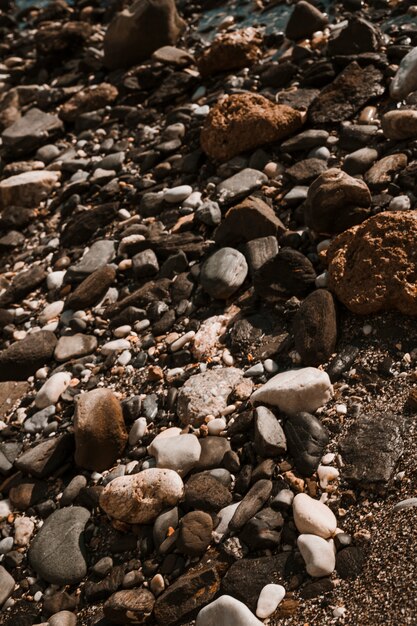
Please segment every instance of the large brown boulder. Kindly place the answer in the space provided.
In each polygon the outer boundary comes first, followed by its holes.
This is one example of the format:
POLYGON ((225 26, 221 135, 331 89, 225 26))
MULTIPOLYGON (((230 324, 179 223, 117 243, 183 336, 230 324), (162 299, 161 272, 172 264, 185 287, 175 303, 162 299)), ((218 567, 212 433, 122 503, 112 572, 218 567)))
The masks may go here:
POLYGON ((201 133, 201 145, 205 153, 214 160, 226 161, 243 152, 255 149, 266 144, 280 141, 299 129, 302 124, 302 117, 300 112, 286 105, 279 105, 258 94, 245 93, 226 96, 222 99, 211 109, 201 133))
POLYGON ((262 56, 262 52, 258 45, 261 43, 261 38, 256 30, 252 28, 248 28, 228 33, 220 34, 214 40, 210 46, 205 49, 197 59, 197 65, 200 72, 201 76, 206 77, 217 73, 240 69, 252 65, 262 56))
POLYGON ((366 314, 395 309, 407 315, 417 315, 417 262, 415 254, 417 243, 417 211, 408 212, 386 212, 373 216, 360 225, 352 228, 337 236, 328 250, 329 272, 329 286, 343 304, 355 313, 366 314))
POLYGON ((117 14, 111 22, 104 37, 104 64, 111 69, 126 68, 142 62, 150 57, 155 50, 167 45, 174 45, 185 28, 186 23, 178 14, 174 0, 137 0, 130 7, 117 14))

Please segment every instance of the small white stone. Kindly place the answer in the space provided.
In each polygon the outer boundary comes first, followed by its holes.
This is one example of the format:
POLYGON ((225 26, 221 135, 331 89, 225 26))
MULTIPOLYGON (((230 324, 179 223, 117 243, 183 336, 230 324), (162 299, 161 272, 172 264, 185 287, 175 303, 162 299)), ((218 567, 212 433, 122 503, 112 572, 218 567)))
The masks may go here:
POLYGON ((232 366, 234 363, 234 359, 233 357, 228 350, 224 350, 222 354, 222 359, 226 366, 232 366))
POLYGON ((321 462, 323 465, 327 465, 331 464, 334 460, 336 456, 334 453, 331 453, 329 452, 322 457, 321 462))
POLYGON ((279 369, 278 365, 274 360, 270 359, 266 359, 263 363, 264 368, 266 373, 271 374, 275 374, 278 370, 279 369))
POLYGON ((40 409, 42 409, 54 404, 58 401, 62 393, 66 390, 70 383, 72 378, 71 374, 67 372, 60 372, 55 374, 48 379, 37 393, 35 400, 35 406, 40 409))
POLYGON ((192 209, 195 210, 200 206, 201 206, 202 202, 201 196, 202 196, 201 192, 197 191, 193 191, 183 203, 182 205, 183 207, 187 207, 192 209))
POLYGON ((336 413, 338 413, 340 415, 346 415, 347 413, 347 406, 344 404, 337 404, 335 407, 336 413))
POLYGON ((46 305, 42 312, 40 314, 38 318, 39 323, 43 325, 47 323, 54 318, 60 315, 62 311, 64 306, 64 300, 59 300, 46 305))
POLYGON ((171 352, 175 352, 179 350, 189 343, 193 340, 195 336, 195 332, 193 331, 189 331, 182 336, 180 337, 172 343, 171 342, 170 348, 171 352))
POLYGON ((262 622, 257 619, 245 604, 228 595, 224 595, 210 603, 198 613, 195 626, 263 626, 262 622))
POLYGON ((282 585, 274 584, 267 584, 261 591, 257 605, 256 614, 260 619, 265 619, 271 616, 275 611, 284 598, 286 593, 285 589, 282 585))
POLYGON ((132 357, 132 355, 130 351, 128 350, 126 350, 122 352, 122 354, 118 357, 117 361, 120 365, 125 366, 131 361, 132 357))
POLYGON ((35 526, 34 522, 28 517, 16 517, 14 521, 14 539, 17 546, 23 547, 28 545, 31 537, 33 533, 35 526))
POLYGON ((54 290, 58 289, 62 286, 65 274, 66 274, 66 270, 62 270, 58 271, 54 271, 47 275, 47 277, 46 281, 48 290, 54 290))
POLYGON ((35 378, 39 380, 46 380, 46 379, 48 375, 48 368, 44 367, 40 368, 35 372, 35 378))
POLYGON ((337 479, 340 474, 338 469, 334 467, 330 466, 320 465, 317 470, 317 474, 320 482, 320 487, 325 490, 329 483, 337 479))
POLYGON ((7 517, 12 511, 10 501, 7 499, 3 499, 5 500, 0 500, 0 519, 3 518, 7 517))
POLYGON ((370 335, 372 333, 373 327, 369 324, 365 324, 362 329, 363 334, 366 336, 370 335))
POLYGON ((306 569, 308 574, 313 577, 321 577, 330 575, 335 570, 335 557, 334 544, 333 540, 327 541, 321 537, 311 534, 301 534, 297 540, 297 545, 304 560, 306 565, 306 569))
POLYGON ((318 288, 326 288, 328 285, 328 273, 326 269, 325 271, 317 276, 315 280, 315 286, 318 288))
POLYGON ((340 618, 344 616, 346 612, 346 608, 344 607, 336 607, 333 611, 333 617, 338 618, 340 618))
POLYGON ((12 550, 14 542, 13 537, 9 536, 10 537, 5 537, 4 539, 0 540, 0 555, 6 554, 12 550))
POLYGON ((183 185, 175 187, 166 189, 165 188, 163 196, 164 201, 170 203, 174 204, 178 204, 184 201, 190 196, 193 191, 191 186, 187 185, 183 185))
POLYGON ((118 338, 123 338, 129 335, 132 329, 130 325, 125 325, 123 326, 117 327, 113 332, 114 336, 118 338))
POLYGON ((316 535, 326 539, 334 535, 337 527, 337 523, 336 518, 331 509, 321 502, 312 498, 308 494, 300 493, 294 497, 293 508, 294 521, 297 528, 300 533, 306 533, 316 535))
POLYGON ((172 437, 160 438, 157 442, 153 442, 152 453, 156 459, 156 467, 163 469, 171 469, 176 471, 181 476, 185 476, 197 464, 201 454, 201 446, 197 437, 192 434, 185 434, 172 437))
POLYGON ((225 507, 218 512, 217 515, 220 521, 213 532, 213 537, 216 543, 221 541, 228 530, 229 524, 240 502, 235 502, 225 507))
POLYGON ((147 421, 145 417, 141 417, 136 419, 133 424, 129 433, 129 445, 133 446, 137 444, 147 432, 147 421))
POLYGON ((408 211, 411 207, 411 201, 409 197, 405 195, 401 195, 391 199, 389 206, 389 210, 396 211, 408 211))
POLYGON ((393 508, 394 513, 395 512, 414 507, 417 507, 417 497, 412 497, 414 498, 409 498, 401 501, 396 504, 393 508))
POLYGON ((101 348, 102 354, 106 356, 111 354, 114 352, 125 350, 129 350, 131 346, 129 341, 125 339, 118 339, 105 343, 101 348))
POLYGON ((226 423, 225 419, 221 418, 216 418, 207 423, 208 434, 211 435, 218 435, 226 429, 226 423))
POLYGON ((155 596, 159 595, 164 591, 165 587, 165 583, 163 578, 161 574, 156 574, 152 579, 150 582, 150 589, 155 596))

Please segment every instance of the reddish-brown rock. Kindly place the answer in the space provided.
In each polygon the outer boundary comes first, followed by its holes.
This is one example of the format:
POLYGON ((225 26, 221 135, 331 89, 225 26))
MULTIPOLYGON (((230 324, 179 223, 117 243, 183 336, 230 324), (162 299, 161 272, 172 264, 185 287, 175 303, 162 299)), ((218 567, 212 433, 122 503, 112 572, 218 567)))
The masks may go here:
POLYGON ((250 196, 239 204, 230 208, 226 214, 224 219, 215 232, 215 240, 219 245, 226 246, 232 246, 239 243, 250 241, 257 238, 271 236, 269 235, 278 236, 285 232, 285 227, 277 216, 272 208, 259 198, 250 196))
POLYGON ((118 91, 116 87, 108 83, 103 83, 87 87, 73 95, 60 109, 59 115, 62 120, 69 122, 74 122, 77 118, 81 114, 96 110, 112 103, 118 95, 118 91))
POLYGON ((415 253, 417 242, 417 211, 408 212, 384 212, 370 218, 360 225, 352 228, 337 236, 329 248, 327 256, 329 263, 329 286, 343 304, 355 313, 366 314, 395 309, 405 314, 417 315, 417 261, 415 253))
POLYGON ((240 69, 251 65, 257 61, 262 55, 259 45, 261 42, 261 38, 256 30, 252 28, 247 28, 233 32, 218 35, 209 47, 205 49, 197 59, 197 65, 201 75, 204 77, 210 76, 217 73, 240 69))
POLYGON ((286 105, 279 105, 258 94, 245 93, 226 96, 211 109, 201 133, 201 145, 206 154, 215 160, 226 161, 239 154, 248 150, 253 150, 262 145, 280 141, 299 129, 302 124, 302 117, 300 112, 286 105))

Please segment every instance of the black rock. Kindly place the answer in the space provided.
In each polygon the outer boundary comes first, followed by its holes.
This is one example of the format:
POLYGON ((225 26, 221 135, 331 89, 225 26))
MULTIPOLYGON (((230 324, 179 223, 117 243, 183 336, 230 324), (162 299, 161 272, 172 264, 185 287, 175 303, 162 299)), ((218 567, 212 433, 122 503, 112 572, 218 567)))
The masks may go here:
POLYGON ((303 476, 311 476, 317 468, 329 439, 326 429, 316 417, 308 413, 302 412, 288 419, 284 425, 284 430, 286 435, 288 450, 294 460, 295 466, 298 472, 303 476))
POLYGON ((185 504, 192 509, 199 509, 205 511, 218 511, 231 503, 232 497, 230 492, 218 479, 206 472, 201 473, 190 476, 185 485, 185 504))
POLYGON ((46 278, 47 275, 43 267, 39 265, 35 265, 30 269, 19 273, 14 279, 10 287, 9 286, 0 297, 0 307, 5 308, 14 303, 18 303, 27 295, 41 285, 46 278))
POLYGON ((343 579, 347 579, 354 578, 361 574, 365 558, 363 551, 360 547, 355 546, 351 546, 339 551, 336 556, 336 570, 339 576, 343 579))
POLYGON ((254 275, 254 285, 255 291, 259 296, 268 300, 274 300, 290 296, 301 296, 305 295, 312 290, 315 284, 316 273, 312 264, 301 252, 288 248, 283 248, 276 257, 264 264, 254 275))
POLYGON ((285 33, 287 38, 293 40, 298 40, 307 38, 317 31, 322 29, 328 22, 328 18, 314 6, 304 0, 302 0, 296 4, 286 26, 285 33))
POLYGON ((336 32, 336 34, 329 39, 327 50, 330 56, 339 55, 345 55, 358 54, 368 52, 374 52, 378 50, 381 44, 381 34, 377 28, 366 20, 357 16, 354 16, 350 18, 346 27, 336 32))
POLYGON ((354 362, 359 352, 359 348, 355 346, 351 345, 347 345, 339 351, 339 352, 332 360, 326 370, 332 382, 339 380, 343 373, 349 369, 354 362))
POLYGON ((319 289, 308 295, 301 305, 294 318, 293 329, 296 349, 300 355, 304 364, 308 366, 312 366, 316 367, 327 360, 335 350, 337 335, 337 325, 335 304, 332 294, 328 291, 323 289, 319 289))
POLYGON ((272 481, 263 479, 265 480, 260 480, 254 484, 239 504, 229 524, 229 529, 232 531, 236 531, 240 529, 260 510, 270 497, 272 490, 272 481))
POLYGON ((254 441, 256 452, 262 457, 273 457, 285 453, 286 449, 286 444, 285 435, 279 422, 274 414, 266 407, 258 406, 255 411, 255 430, 254 441))

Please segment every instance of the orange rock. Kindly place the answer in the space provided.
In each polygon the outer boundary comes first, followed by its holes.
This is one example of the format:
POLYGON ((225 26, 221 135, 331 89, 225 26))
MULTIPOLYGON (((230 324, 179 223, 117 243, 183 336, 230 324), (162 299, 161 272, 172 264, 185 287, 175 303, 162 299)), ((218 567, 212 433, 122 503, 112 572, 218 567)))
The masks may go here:
POLYGON ((205 49, 197 59, 197 65, 202 77, 210 76, 217 73, 240 69, 251 65, 257 61, 262 55, 259 45, 261 42, 261 38, 256 30, 252 28, 248 28, 228 33, 218 35, 209 47, 205 49))

